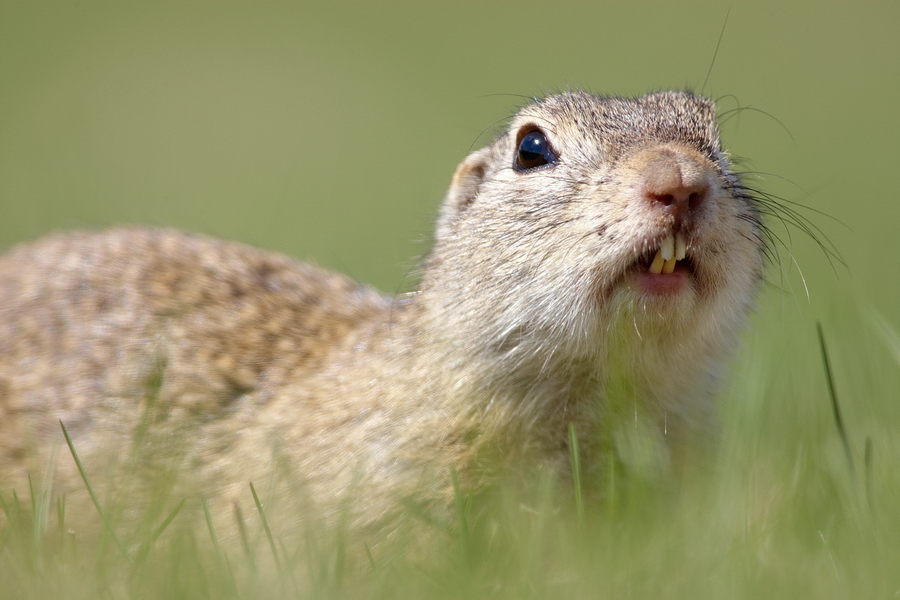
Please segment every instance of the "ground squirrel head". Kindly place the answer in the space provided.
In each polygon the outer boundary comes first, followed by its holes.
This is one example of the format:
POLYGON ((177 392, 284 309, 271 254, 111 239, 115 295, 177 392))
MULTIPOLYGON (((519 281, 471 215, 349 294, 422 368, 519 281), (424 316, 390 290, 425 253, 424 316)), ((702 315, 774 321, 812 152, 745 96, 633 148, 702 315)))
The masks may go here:
POLYGON ((720 145, 714 103, 689 93, 671 91, 636 98, 600 97, 578 91, 549 97, 524 107, 491 145, 470 155, 457 170, 439 219, 434 250, 426 265, 422 288, 435 309, 444 315, 445 334, 460 337, 469 329, 495 340, 494 348, 537 355, 582 356, 608 344, 614 322, 625 322, 637 337, 677 335, 689 351, 693 334, 705 339, 732 338, 749 307, 761 278, 764 245, 758 206, 741 185, 720 145))

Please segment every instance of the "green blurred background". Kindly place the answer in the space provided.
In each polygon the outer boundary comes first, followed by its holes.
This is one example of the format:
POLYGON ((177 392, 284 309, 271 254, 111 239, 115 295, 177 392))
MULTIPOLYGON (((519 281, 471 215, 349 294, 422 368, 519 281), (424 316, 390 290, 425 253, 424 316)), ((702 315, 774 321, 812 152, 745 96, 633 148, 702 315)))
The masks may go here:
MULTIPOLYGON (((179 227, 252 243, 337 269, 391 292, 412 285, 407 273, 426 249, 434 215, 454 169, 467 152, 488 142, 502 120, 529 96, 574 87, 625 95, 685 86, 719 98, 722 112, 740 106, 754 107, 722 125, 726 145, 749 169, 765 174, 753 185, 826 214, 802 211, 838 248, 849 267, 833 267, 811 238, 792 229, 790 249, 805 276, 810 300, 795 274, 772 294, 779 311, 812 317, 854 304, 872 304, 893 323, 900 323, 898 266, 888 267, 900 205, 894 198, 900 128, 900 3, 778 2, 466 2, 316 3, 144 2, 1 2, 0 7, 0 249, 60 228, 97 227, 126 222, 179 227)), ((773 270, 770 280, 778 287, 782 278, 773 270)))

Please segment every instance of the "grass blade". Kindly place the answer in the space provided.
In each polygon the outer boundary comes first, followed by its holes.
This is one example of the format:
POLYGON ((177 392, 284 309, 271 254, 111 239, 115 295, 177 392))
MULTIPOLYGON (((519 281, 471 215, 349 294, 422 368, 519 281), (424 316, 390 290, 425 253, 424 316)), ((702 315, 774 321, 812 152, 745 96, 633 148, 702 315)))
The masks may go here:
POLYGON ((61 427, 68 446, 84 483, 105 527, 111 536, 130 566, 134 566, 133 560, 116 534, 103 511, 95 493, 90 483, 85 470, 72 442, 64 423, 60 420, 61 427))
POLYGON ((203 498, 201 502, 207 527, 211 537, 217 556, 221 557, 221 548, 220 548, 209 508, 207 499, 203 498))
POLYGON ((847 433, 843 422, 839 404, 834 384, 833 375, 822 327, 821 322, 817 321, 817 331, 824 364, 829 393, 836 425, 847 457, 851 474, 855 474, 855 469, 850 445, 847 433))
POLYGON ((182 499, 179 503, 169 514, 163 521, 142 544, 135 561, 136 564, 141 565, 146 559, 153 545, 175 518, 184 506, 186 499, 182 499))
POLYGON ((61 540, 64 539, 66 531, 65 510, 65 496, 64 494, 57 497, 57 518, 58 528, 61 540))
POLYGON ((873 468, 873 444, 871 436, 866 437, 864 456, 865 478, 865 487, 867 500, 871 511, 875 513, 875 506, 873 492, 873 476, 872 472, 873 468))
POLYGON ((579 522, 584 522, 584 506, 582 488, 580 454, 578 444, 577 435, 574 424, 570 422, 568 428, 572 472, 575 497, 576 510, 579 522))
POLYGON ((256 506, 261 519, 265 534, 266 534, 275 562, 277 570, 281 573, 281 564, 275 542, 266 517, 265 512, 252 482, 250 482, 250 489, 256 506))

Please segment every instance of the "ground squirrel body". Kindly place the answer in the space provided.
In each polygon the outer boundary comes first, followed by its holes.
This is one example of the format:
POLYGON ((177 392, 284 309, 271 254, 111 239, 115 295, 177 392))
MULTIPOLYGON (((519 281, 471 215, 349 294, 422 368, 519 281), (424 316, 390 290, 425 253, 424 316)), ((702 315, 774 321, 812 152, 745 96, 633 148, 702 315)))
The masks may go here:
POLYGON ((247 483, 294 491, 327 512, 349 498, 354 523, 377 524, 413 496, 435 506, 450 502, 449 472, 456 471, 465 486, 477 487, 497 472, 526 472, 543 465, 565 475, 569 467, 569 425, 574 425, 586 475, 605 469, 609 457, 628 467, 651 468, 709 425, 712 382, 734 344, 762 277, 765 244, 758 204, 742 186, 720 145, 713 103, 685 92, 661 92, 630 100, 571 91, 523 107, 493 144, 472 154, 459 166, 441 211, 432 251, 424 260, 418 291, 394 299, 330 272, 243 245, 167 230, 129 227, 100 232, 61 233, 14 249, 0 259, 0 471, 5 487, 22 486, 26 470, 55 466, 56 490, 73 493, 83 485, 63 443, 58 421, 63 421, 87 467, 99 477, 140 455, 139 469, 162 469, 174 459, 200 494, 227 505, 247 495, 247 483))

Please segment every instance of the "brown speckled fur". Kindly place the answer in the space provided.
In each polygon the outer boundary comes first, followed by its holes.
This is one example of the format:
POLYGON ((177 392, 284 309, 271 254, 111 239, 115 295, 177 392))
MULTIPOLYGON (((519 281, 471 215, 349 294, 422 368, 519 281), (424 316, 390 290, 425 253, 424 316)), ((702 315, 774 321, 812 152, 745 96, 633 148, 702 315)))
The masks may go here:
POLYGON ((449 472, 457 469, 465 486, 479 486, 500 470, 527 474, 542 465, 564 474, 569 466, 568 425, 576 425, 587 476, 598 476, 611 454, 627 468, 652 469, 669 461, 670 452, 705 434, 711 423, 709 394, 722 361, 729 354, 761 280, 764 242, 757 206, 741 186, 720 146, 712 103, 681 92, 664 92, 637 99, 601 98, 574 91, 525 106, 494 144, 469 156, 457 171, 438 223, 433 252, 425 259, 420 291, 391 300, 340 275, 241 245, 173 231, 128 227, 97 233, 62 233, 13 250, 0 259, 0 467, 4 487, 24 489, 26 472, 56 464, 55 490, 77 495, 82 486, 67 450, 61 448, 60 419, 67 426, 85 463, 101 485, 121 466, 150 470, 169 461, 181 465, 178 494, 203 494, 217 511, 253 507, 246 484, 252 480, 283 506, 315 505, 327 514, 345 513, 354 525, 380 525, 414 498, 441 511, 450 503, 449 472), (635 282, 642 264, 674 227, 684 232, 692 271, 688 286, 674 297, 643 294, 635 282), (644 193, 674 170, 708 185, 704 202, 678 220, 644 193), (528 171, 513 168, 519 132, 541 128, 559 159, 555 164, 528 171))

